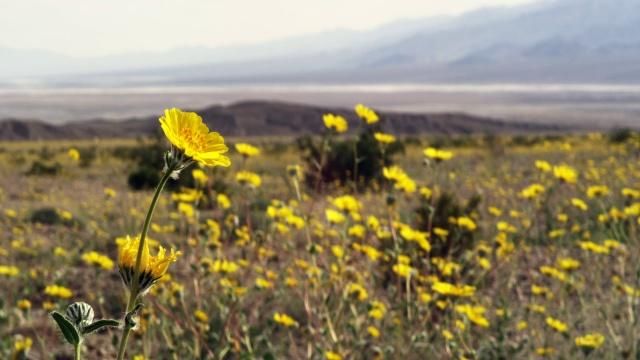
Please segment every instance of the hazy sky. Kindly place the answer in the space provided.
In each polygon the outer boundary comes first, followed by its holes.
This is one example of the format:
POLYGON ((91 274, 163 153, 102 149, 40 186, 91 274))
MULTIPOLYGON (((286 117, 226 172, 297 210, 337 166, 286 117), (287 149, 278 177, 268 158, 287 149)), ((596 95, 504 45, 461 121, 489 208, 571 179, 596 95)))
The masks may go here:
POLYGON ((47 49, 70 55, 90 56, 140 51, 163 51, 182 46, 206 46, 210 47, 238 43, 258 42, 340 28, 359 29, 370 29, 401 18, 416 18, 443 15, 452 15, 487 6, 516 5, 533 2, 537 0, 185 0, 181 1, 151 0, 0 0, 0 9, 3 15, 0 24, 0 46, 23 49, 47 49))

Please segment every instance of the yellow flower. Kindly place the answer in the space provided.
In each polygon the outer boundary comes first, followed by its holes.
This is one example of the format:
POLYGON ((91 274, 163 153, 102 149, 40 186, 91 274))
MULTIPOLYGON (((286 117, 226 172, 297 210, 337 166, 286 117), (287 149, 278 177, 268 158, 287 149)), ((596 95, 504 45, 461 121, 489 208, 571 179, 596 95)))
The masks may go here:
POLYGON ((593 242, 589 241, 581 241, 583 242, 578 242, 578 243, 583 250, 591 251, 592 252, 602 254, 609 254, 609 248, 605 246, 599 245, 593 242))
POLYGON ((472 286, 462 285, 455 285, 443 282, 437 282, 432 285, 432 290, 444 295, 448 296, 463 297, 469 297, 475 295, 476 288, 472 286))
POLYGON ((224 209, 226 209, 230 208, 231 204, 229 199, 226 195, 222 194, 218 194, 216 198, 218 205, 224 209))
POLYGON ((197 183, 201 185, 205 185, 208 181, 208 177, 204 171, 196 168, 192 171, 192 175, 194 179, 197 183))
POLYGON ((367 328, 367 332, 374 338, 378 338, 380 335, 380 331, 376 328, 372 326, 370 326, 367 328))
POLYGON ((348 125, 346 120, 341 116, 337 116, 332 114, 327 114, 323 116, 323 119, 326 127, 330 129, 332 129, 336 131, 336 133, 341 133, 347 130, 348 129, 348 125))
POLYGON ((255 187, 260 187, 261 183, 261 180, 260 176, 254 173, 247 171, 239 171, 236 176, 236 180, 242 184, 247 184, 247 183, 252 185, 255 187))
POLYGON ((595 186, 590 186, 587 190, 587 196, 592 199, 601 196, 607 195, 609 192, 609 190, 607 186, 603 186, 597 185, 595 186))
POLYGON ((602 335, 598 333, 588 334, 583 337, 579 337, 575 339, 575 343, 578 347, 585 348, 589 348, 596 349, 604 343, 605 339, 602 335))
POLYGON ((392 135, 381 133, 377 133, 379 132, 375 133, 374 132, 374 136, 378 142, 386 144, 392 143, 396 141, 396 138, 392 135))
POLYGON ((71 290, 67 288, 60 286, 54 285, 50 285, 52 286, 46 286, 45 290, 45 294, 55 297, 60 297, 65 299, 70 298, 73 294, 71 290))
POLYGON ((374 111, 367 107, 362 104, 357 104, 355 108, 355 110, 358 116, 366 121, 367 124, 371 124, 375 123, 379 121, 379 117, 378 116, 374 111))
POLYGON ((325 211, 327 219, 330 223, 336 224, 340 224, 343 223, 346 219, 345 215, 342 213, 332 209, 328 209, 325 211))
POLYGON ((115 197, 117 193, 116 192, 114 189, 108 187, 104 189, 104 193, 106 197, 115 197))
POLYGON ((555 330, 562 333, 568 331, 568 326, 559 320, 551 318, 552 317, 547 317, 546 322, 547 324, 555 330))
POLYGON ((548 172, 552 170, 552 169, 551 165, 547 162, 546 161, 536 160, 535 163, 536 168, 544 172, 548 172))
POLYGON ((444 161, 448 160, 453 156, 453 152, 444 151, 430 147, 424 150, 424 152, 425 156, 432 159, 436 160, 436 162, 444 161))
POLYGON ((540 184, 533 184, 521 191, 521 196, 528 199, 534 199, 536 198, 545 191, 545 187, 540 184))
POLYGON ((342 360, 342 356, 336 353, 328 351, 328 352, 325 353, 326 357, 327 360, 342 360))
MULTIPOLYGON (((142 294, 147 290, 165 274, 171 262, 175 262, 181 254, 180 250, 176 253, 171 248, 171 255, 165 258, 165 254, 166 250, 160 245, 158 254, 154 257, 150 256, 149 252, 148 241, 145 241, 143 248, 139 266, 140 272, 138 288, 138 293, 142 294)), ((120 246, 119 253, 119 271, 126 286, 131 290, 134 275, 137 256, 140 243, 140 239, 137 237, 132 240, 128 235, 126 241, 120 246)))
POLYGON ((467 217, 461 217, 457 219, 457 223, 460 227, 464 227, 468 229, 466 230, 472 231, 476 230, 477 226, 473 220, 467 217))
POLYGON ((467 304, 465 305, 459 305, 455 307, 456 311, 460 313, 464 314, 468 317, 470 321, 477 325, 484 327, 489 327, 489 323, 487 319, 483 315, 485 311, 486 311, 484 307, 480 306, 472 306, 467 304))
POLYGON ((260 154, 260 149, 256 147, 249 144, 243 143, 239 143, 235 145, 235 147, 238 152, 239 153, 245 157, 249 157, 256 156, 260 154))
POLYGON ((575 183, 577 180, 577 174, 574 169, 567 165, 561 165, 559 166, 554 166, 553 168, 555 177, 564 182, 571 183, 575 183))
POLYGON ((88 252, 90 253, 86 253, 81 257, 91 265, 99 266, 109 271, 114 265, 113 261, 107 256, 98 253, 94 251, 88 252))
POLYGON ((580 263, 579 261, 572 258, 561 258, 557 259, 558 268, 559 267, 563 270, 567 271, 568 270, 572 270, 576 269, 580 267, 580 263))
POLYGON ((631 198, 636 199, 640 198, 640 191, 629 188, 623 188, 621 191, 621 192, 623 196, 631 198))
POLYGON ((405 264, 399 263, 401 264, 397 264, 393 265, 392 270, 400 276, 405 278, 411 275, 413 268, 410 266, 405 264))
POLYGON ((0 265, 0 275, 15 276, 19 274, 20 272, 18 268, 14 266, 6 266, 0 265))
POLYGON ((582 210, 582 211, 586 211, 588 208, 587 204, 583 201, 580 199, 576 198, 572 198, 572 200, 571 201, 573 206, 582 210))
MULTIPOLYGON (((25 337, 27 338, 21 338, 17 340, 16 341, 14 345, 16 354, 21 353, 25 353, 32 347, 33 341, 30 337, 25 337)), ((15 358, 17 359, 21 359, 24 357, 20 356, 16 356, 15 358)))
POLYGON ((353 295, 357 296, 356 297, 359 301, 363 301, 367 299, 368 298, 368 294, 365 288, 360 285, 355 283, 351 283, 349 289, 349 294, 353 295))
POLYGON ((80 154, 78 150, 74 148, 70 148, 68 152, 68 156, 74 161, 76 161, 80 160, 80 154))
POLYGON ((22 310, 26 310, 31 308, 32 304, 31 303, 28 299, 22 299, 24 300, 19 300, 17 303, 18 308, 22 310))
POLYGON ((202 311, 198 310, 197 309, 194 313, 194 317, 200 322, 203 323, 207 323, 209 319, 207 314, 202 311))
POLYGON ((545 348, 538 348, 536 351, 537 354, 542 356, 547 355, 553 354, 554 351, 553 348, 549 347, 545 348))
POLYGON ((354 196, 346 195, 337 198, 332 201, 333 205, 334 205, 339 209, 345 212, 357 212, 362 208, 362 204, 353 197, 354 196))
POLYGON ((214 166, 218 165, 227 167, 231 164, 229 158, 223 155, 229 149, 225 146, 223 137, 218 132, 210 132, 207 126, 202 122, 202 118, 194 112, 184 112, 178 109, 174 108, 170 110, 165 110, 165 115, 159 119, 162 129, 172 145, 171 150, 165 157, 166 167, 170 166, 177 163, 177 167, 174 173, 176 177, 180 171, 187 167, 194 161, 207 166, 214 166))
POLYGON ((285 314, 275 313, 273 318, 275 322, 285 325, 287 327, 298 326, 298 322, 297 322, 287 315, 285 314))

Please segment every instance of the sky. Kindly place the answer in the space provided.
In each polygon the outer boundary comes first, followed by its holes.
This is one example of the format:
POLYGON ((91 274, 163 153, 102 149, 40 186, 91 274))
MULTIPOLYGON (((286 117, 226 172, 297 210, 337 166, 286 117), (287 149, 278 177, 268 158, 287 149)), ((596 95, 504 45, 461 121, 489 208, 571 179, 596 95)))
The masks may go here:
POLYGON ((402 18, 423 18, 445 15, 454 15, 484 7, 497 6, 513 6, 533 2, 538 0, 280 0, 62 0, 0 0, 0 9, 4 15, 0 25, 0 47, 19 49, 42 49, 73 56, 96 56, 149 51, 161 52, 176 48, 196 46, 213 47, 244 43, 256 43, 343 28, 358 30, 367 30, 402 18))

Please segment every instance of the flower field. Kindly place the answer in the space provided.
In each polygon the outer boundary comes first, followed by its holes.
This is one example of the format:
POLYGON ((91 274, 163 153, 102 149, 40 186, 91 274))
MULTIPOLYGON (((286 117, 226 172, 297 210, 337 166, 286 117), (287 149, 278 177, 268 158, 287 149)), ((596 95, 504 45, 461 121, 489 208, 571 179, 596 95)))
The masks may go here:
POLYGON ((330 114, 317 122, 327 129, 310 155, 289 142, 260 139, 231 139, 199 126, 197 114, 167 110, 159 140, 0 144, 0 232, 0 358, 89 359, 358 359, 615 359, 640 357, 640 233, 640 136, 631 132, 621 138, 603 134, 516 137, 405 138, 377 131, 378 115, 364 106, 357 106, 360 125, 330 114), (164 165, 152 167, 155 181, 147 190, 132 190, 131 174, 142 165, 137 159, 154 143, 165 150, 164 165), (342 145, 351 150, 347 166, 330 154, 342 145), (372 149, 358 147, 370 135, 372 149))

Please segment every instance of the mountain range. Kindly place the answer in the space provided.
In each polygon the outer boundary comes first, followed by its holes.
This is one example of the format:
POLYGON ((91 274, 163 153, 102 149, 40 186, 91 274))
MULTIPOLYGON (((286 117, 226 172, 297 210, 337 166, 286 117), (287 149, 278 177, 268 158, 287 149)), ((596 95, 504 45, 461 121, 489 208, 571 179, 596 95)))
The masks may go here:
POLYGON ((640 0, 543 0, 522 6, 503 8, 488 8, 453 17, 400 20, 370 31, 339 30, 258 44, 238 45, 212 49, 201 47, 175 49, 166 53, 140 53, 90 58, 74 58, 43 50, 25 51, 0 47, 0 86, 12 86, 16 79, 30 78, 56 85, 117 84, 203 84, 268 83, 484 83, 494 82, 550 83, 637 83, 640 79, 640 0))
MULTIPOLYGON (((284 136, 317 135, 322 133, 325 129, 322 118, 324 114, 331 113, 345 117, 353 125, 359 121, 353 111, 349 109, 324 107, 278 102, 254 101, 246 101, 226 106, 211 106, 197 111, 209 128, 230 137, 265 136, 284 136)), ((513 122, 476 116, 460 113, 445 113, 423 114, 392 112, 380 112, 381 117, 386 120, 383 126, 386 132, 399 135, 427 135, 511 134, 587 132, 594 129, 584 127, 579 129, 560 125, 513 122)), ((54 125, 36 120, 0 119, 0 141, 37 140, 68 140, 147 137, 159 129, 159 121, 157 115, 147 117, 122 119, 118 121, 90 120, 54 125)))

